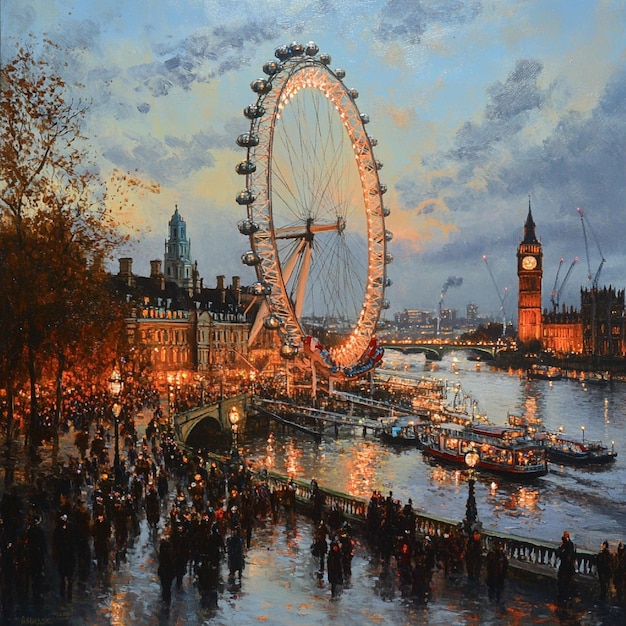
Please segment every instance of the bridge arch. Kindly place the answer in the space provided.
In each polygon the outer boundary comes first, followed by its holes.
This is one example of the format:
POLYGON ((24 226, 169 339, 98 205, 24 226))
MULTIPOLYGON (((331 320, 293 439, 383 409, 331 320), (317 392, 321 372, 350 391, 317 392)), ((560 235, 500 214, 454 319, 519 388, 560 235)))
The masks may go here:
POLYGON ((202 406, 195 407, 185 412, 173 415, 173 427, 177 441, 184 446, 199 447, 208 440, 220 436, 230 435, 232 430, 229 416, 233 410, 237 411, 239 432, 245 429, 247 410, 249 403, 249 397, 246 393, 223 398, 214 403, 202 406))

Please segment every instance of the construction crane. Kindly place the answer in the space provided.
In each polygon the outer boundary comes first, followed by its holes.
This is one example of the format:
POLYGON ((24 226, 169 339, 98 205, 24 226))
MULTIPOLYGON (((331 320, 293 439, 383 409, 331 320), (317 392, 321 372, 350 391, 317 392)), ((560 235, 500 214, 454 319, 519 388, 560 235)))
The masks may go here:
POLYGON ((578 257, 575 257, 569 267, 561 283, 558 282, 561 269, 566 259, 561 258, 557 271, 553 289, 551 293, 551 300, 554 313, 558 312, 561 294, 569 278, 574 267, 578 261, 578 257))
POLYGON ((489 265, 486 255, 483 255, 483 259, 490 275, 493 284, 497 292, 500 304, 500 309, 502 316, 503 321, 502 326, 502 336, 505 336, 506 332, 506 312, 505 305, 508 294, 508 288, 505 286, 503 294, 501 292, 498 286, 492 271, 489 265))
POLYGON ((592 235, 597 246, 601 261, 595 274, 592 279, 590 260, 588 239, 585 224, 585 216, 582 209, 578 208, 577 210, 580 216, 583 233, 587 263, 588 273, 588 280, 592 282, 592 286, 595 291, 597 289, 601 271, 606 260, 603 255, 598 239, 590 224, 588 222, 588 228, 592 235))
MULTIPOLYGON (((597 290, 601 271, 605 262, 599 242, 590 224, 588 224, 590 232, 593 236, 600 255, 601 261, 595 274, 592 279, 587 233, 585 226, 585 217, 581 208, 577 208, 580 216, 584 239, 587 262, 588 274, 588 280, 592 281, 592 287, 590 291, 592 307, 591 316, 591 342, 590 351, 594 356, 597 351, 597 322, 596 318, 597 314, 597 290)), ((609 340, 612 338, 609 333, 609 340)))

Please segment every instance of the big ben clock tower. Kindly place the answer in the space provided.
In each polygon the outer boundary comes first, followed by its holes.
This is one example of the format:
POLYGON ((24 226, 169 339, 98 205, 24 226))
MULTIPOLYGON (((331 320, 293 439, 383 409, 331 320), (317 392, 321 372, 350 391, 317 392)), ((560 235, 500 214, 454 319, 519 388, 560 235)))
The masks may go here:
POLYGON ((530 202, 527 217, 524 227, 524 240, 518 245, 517 260, 517 271, 519 283, 518 292, 518 337, 521 342, 526 343, 533 340, 541 341, 542 333, 542 299, 541 295, 543 270, 542 265, 543 256, 541 243, 537 240, 530 202))

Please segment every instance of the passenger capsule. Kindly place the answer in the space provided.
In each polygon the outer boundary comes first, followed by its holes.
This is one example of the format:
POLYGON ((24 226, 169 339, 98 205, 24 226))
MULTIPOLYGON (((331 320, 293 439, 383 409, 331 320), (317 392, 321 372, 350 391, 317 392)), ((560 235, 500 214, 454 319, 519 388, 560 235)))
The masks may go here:
POLYGON ((378 145, 378 141, 376 138, 369 136, 368 137, 369 141, 371 146, 374 147, 378 145))
POLYGON ((246 107, 243 112, 245 117, 251 120, 256 119, 263 116, 265 112, 264 106, 254 104, 246 107))
POLYGON ((393 281, 389 278, 385 278, 384 285, 386 287, 390 287, 393 285, 393 281))
POLYGON ((278 316, 274 315, 271 315, 265 318, 263 323, 265 328, 269 330, 275 330, 279 328, 282 324, 282 322, 278 316))
POLYGON ((385 194, 387 191, 387 185, 381 183, 379 187, 379 189, 381 194, 385 194))
POLYGON ((236 168, 236 172, 241 175, 245 175, 250 174, 256 171, 256 165, 248 160, 244 160, 237 164, 236 168))
POLYGON ((319 49, 318 45, 314 42, 313 41, 309 41, 306 45, 305 47, 305 51, 306 55, 310 56, 314 56, 318 54, 319 50, 319 49))
POLYGON ((283 358, 287 359, 291 359, 295 358, 298 352, 298 348, 292 344, 286 343, 281 346, 280 353, 283 358))
POLYGON ((275 61, 267 61, 263 66, 263 72, 269 76, 272 76, 281 71, 282 67, 283 66, 275 61))
POLYGON ((242 190, 236 197, 236 202, 240 205, 248 205, 253 203, 256 197, 251 191, 247 190, 242 190))
POLYGON ((383 207, 382 211, 383 217, 387 217, 390 215, 391 211, 388 207, 383 207))
POLYGON ((250 236, 258 232, 259 228, 258 224, 251 220, 247 218, 242 220, 238 224, 238 229, 241 234, 246 236, 250 236))
POLYGON ((250 250, 241 255, 241 260, 244 265, 250 266, 254 266, 258 265, 261 261, 260 257, 255 251, 250 250))
POLYGON ((376 168, 377 170, 381 170, 383 167, 383 162, 380 160, 376 160, 375 162, 376 168))
POLYGON ((303 44, 293 41, 289 46, 290 51, 292 56, 302 56, 304 53, 305 48, 303 44))
POLYGON ((252 90, 256 93, 261 95, 269 93, 271 90, 271 85, 266 79, 260 78, 253 81, 250 86, 252 90))
POLYGON ((280 61, 284 61, 290 58, 290 52, 288 46, 284 45, 280 45, 275 51, 275 55, 280 61))
POLYGON ((250 288, 253 294, 258 296, 267 295, 271 294, 271 290, 270 286, 263 282, 254 282, 250 288))
POLYGON ((353 88, 352 88, 347 91, 352 99, 355 100, 358 98, 359 94, 357 90, 353 88))
POLYGON ((385 237, 385 241, 389 242, 393 240, 393 233, 390 231, 389 230, 385 230, 384 237, 385 237))
POLYGON ((239 135, 236 141, 237 145, 241 147, 253 147, 259 145, 259 136, 249 133, 244 133, 239 135))
POLYGON ((385 264, 390 264, 392 263, 394 258, 392 254, 390 253, 385 253, 384 258, 385 264))
POLYGON ((334 74, 341 80, 343 80, 345 78, 346 74, 345 70, 344 70, 340 68, 336 68, 334 74))
POLYGON ((332 59, 330 55, 326 53, 323 53, 319 55, 319 60, 322 64, 326 65, 330 64, 332 59))
POLYGON ((369 115, 365 113, 361 113, 359 117, 364 125, 369 123, 370 119, 369 120, 369 115))
POLYGON ((381 308, 384 309, 389 309, 390 307, 390 301, 387 299, 383 299, 381 302, 381 308))

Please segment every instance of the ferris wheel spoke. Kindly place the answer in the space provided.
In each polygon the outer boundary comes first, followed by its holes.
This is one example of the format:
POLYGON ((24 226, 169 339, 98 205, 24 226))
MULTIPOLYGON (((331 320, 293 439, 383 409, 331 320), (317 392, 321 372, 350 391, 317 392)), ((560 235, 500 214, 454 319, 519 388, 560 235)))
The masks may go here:
POLYGON ((296 288, 295 292, 294 305, 295 312, 298 319, 302 318, 305 302, 305 295, 311 260, 312 249, 311 245, 306 245, 302 255, 302 262, 296 283, 296 288))

